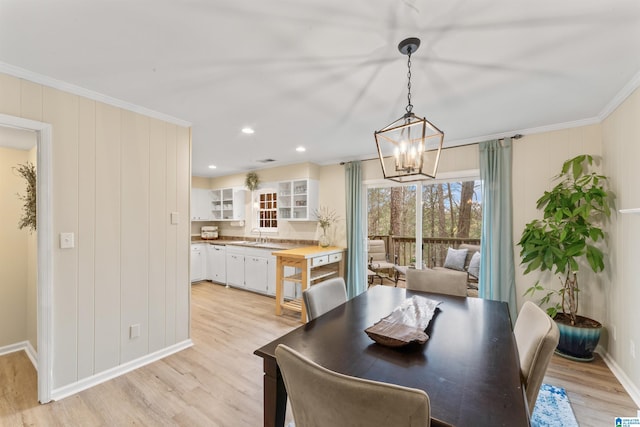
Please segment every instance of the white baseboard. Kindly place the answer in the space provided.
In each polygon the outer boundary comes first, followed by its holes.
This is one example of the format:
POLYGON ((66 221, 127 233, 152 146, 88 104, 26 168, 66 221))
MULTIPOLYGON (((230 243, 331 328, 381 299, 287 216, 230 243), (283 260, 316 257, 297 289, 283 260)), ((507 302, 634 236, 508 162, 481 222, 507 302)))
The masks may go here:
POLYGON ((31 341, 23 341, 21 342, 1 347, 0 348, 0 356, 11 353, 24 350, 37 372, 38 367, 37 358, 37 353, 30 342, 31 341))
POLYGON ((630 396, 638 407, 640 409, 640 391, 636 385, 632 382, 626 374, 604 348, 599 345, 596 350, 602 357, 607 366, 608 366, 614 375, 625 389, 630 396))
POLYGON ((128 362, 68 385, 52 390, 51 397, 52 400, 59 400, 77 393, 83 390, 87 389, 136 369, 193 346, 193 340, 189 339, 158 351, 128 362))
POLYGON ((0 347, 0 356, 23 350, 25 349, 27 341, 23 341, 21 342, 0 347))
POLYGON ((33 347, 30 341, 26 341, 26 345, 25 350, 24 348, 26 354, 32 363, 37 372, 38 370, 38 356, 36 351, 33 347))

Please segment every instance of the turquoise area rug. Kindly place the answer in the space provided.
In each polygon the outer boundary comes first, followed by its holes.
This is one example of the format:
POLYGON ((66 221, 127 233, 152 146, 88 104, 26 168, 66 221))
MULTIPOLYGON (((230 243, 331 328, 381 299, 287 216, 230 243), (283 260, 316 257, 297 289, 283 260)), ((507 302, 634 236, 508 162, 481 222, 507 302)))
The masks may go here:
POLYGON ((531 427, 579 427, 576 420, 568 398, 565 389, 546 384, 542 384, 537 399, 531 419, 531 427))

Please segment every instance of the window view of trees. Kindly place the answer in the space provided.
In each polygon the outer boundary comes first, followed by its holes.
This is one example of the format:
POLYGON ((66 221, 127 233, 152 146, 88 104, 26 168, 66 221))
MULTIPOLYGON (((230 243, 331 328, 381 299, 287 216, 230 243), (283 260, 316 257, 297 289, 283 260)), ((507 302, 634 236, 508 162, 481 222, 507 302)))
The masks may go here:
POLYGON ((385 236, 389 235, 402 236, 415 236, 416 185, 402 186, 370 188, 368 191, 368 232, 369 236, 385 236))
POLYGON ((450 237, 479 239, 481 234, 482 209, 481 204, 481 190, 480 181, 465 181, 436 184, 423 187, 423 237, 450 237))
MULTIPOLYGON (((441 183, 423 186, 423 213, 422 236, 427 237, 439 237, 480 238, 482 214, 480 181, 458 182, 441 183)), ((411 237, 415 235, 416 185, 368 188, 368 228, 370 236, 384 236, 389 235, 411 237)))
MULTIPOLYGON (((463 182, 448 182, 422 186, 422 222, 421 227, 423 240, 428 247, 423 247, 423 259, 430 265, 439 265, 448 246, 455 246, 462 241, 480 239, 482 216, 482 198, 480 181, 467 181, 463 182)), ((416 232, 415 215, 417 185, 386 187, 369 188, 367 195, 368 223, 368 233, 370 238, 384 238, 391 256, 395 255, 404 258, 398 261, 404 265, 415 252, 415 236, 416 232)))

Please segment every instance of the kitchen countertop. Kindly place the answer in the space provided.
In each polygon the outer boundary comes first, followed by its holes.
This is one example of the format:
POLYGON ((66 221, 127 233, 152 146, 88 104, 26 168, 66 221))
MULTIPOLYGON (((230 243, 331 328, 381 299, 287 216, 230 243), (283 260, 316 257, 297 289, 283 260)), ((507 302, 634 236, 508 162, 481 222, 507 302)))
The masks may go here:
POLYGON ((226 245, 265 249, 269 249, 286 250, 309 246, 309 245, 290 243, 268 242, 245 241, 245 240, 238 241, 228 240, 203 239, 199 240, 192 240, 191 244, 198 243, 228 246, 226 245))
POLYGON ((274 255, 279 256, 291 258, 309 259, 314 257, 332 254, 337 252, 341 252, 345 250, 344 248, 331 246, 326 247, 314 246, 307 246, 288 248, 274 253, 274 255))

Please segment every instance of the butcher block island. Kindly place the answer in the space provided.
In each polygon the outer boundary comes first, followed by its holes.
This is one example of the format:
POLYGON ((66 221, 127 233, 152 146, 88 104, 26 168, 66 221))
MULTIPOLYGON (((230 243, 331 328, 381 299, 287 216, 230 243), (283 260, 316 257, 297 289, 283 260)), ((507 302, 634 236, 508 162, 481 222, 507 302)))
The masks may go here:
POLYGON ((344 254, 345 248, 329 246, 330 247, 308 246, 299 248, 277 251, 272 253, 276 258, 276 315, 281 315, 283 309, 300 312, 301 322, 305 323, 307 319, 306 309, 301 299, 284 301, 284 285, 286 281, 300 283, 302 292, 315 283, 333 277, 344 277, 344 254), (285 276, 285 267, 296 267, 296 275, 285 276))

